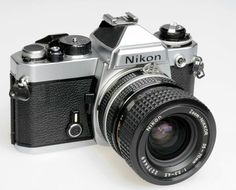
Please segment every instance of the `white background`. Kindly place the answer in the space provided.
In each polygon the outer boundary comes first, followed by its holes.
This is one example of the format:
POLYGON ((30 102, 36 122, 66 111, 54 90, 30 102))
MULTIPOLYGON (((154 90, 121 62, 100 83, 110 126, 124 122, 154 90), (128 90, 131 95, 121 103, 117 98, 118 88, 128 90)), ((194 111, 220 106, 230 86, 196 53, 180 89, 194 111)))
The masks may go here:
POLYGON ((236 189, 236 117, 235 106, 236 92, 235 88, 236 76, 235 46, 236 42, 236 0, 213 1, 201 0, 196 1, 182 0, 175 1, 139 0, 92 0, 62 1, 58 0, 48 1, 39 0, 35 1, 31 0, 24 1, 0 0, 0 53, 1 57, 0 74, 0 155, 0 190, 14 189, 21 190, 44 190, 49 189, 53 190, 72 189, 130 189, 140 190, 147 189, 166 189, 171 190, 198 189, 236 189), (10 117, 8 92, 9 88, 9 56, 16 51, 20 50, 23 46, 49 34, 64 32, 75 34, 89 35, 99 24, 104 13, 110 13, 116 16, 122 15, 126 11, 131 11, 140 18, 140 23, 153 33, 163 24, 175 21, 185 26, 199 44, 199 54, 204 58, 206 78, 196 81, 195 95, 207 105, 212 111, 217 123, 217 138, 215 148, 209 160, 199 172, 184 182, 170 186, 158 186, 147 183, 137 176, 119 156, 109 147, 93 146, 39 155, 30 155, 17 152, 10 143, 10 117))

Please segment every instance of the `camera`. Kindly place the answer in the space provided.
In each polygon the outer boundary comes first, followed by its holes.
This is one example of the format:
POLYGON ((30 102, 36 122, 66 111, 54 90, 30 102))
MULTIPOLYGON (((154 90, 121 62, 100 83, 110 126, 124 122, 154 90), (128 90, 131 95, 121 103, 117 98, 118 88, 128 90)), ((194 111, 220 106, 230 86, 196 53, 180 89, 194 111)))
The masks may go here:
POLYGON ((56 34, 47 36, 25 47, 11 56, 10 86, 11 108, 11 141, 18 150, 31 153, 83 146, 94 144, 109 145, 117 152, 140 177, 151 183, 163 185, 173 184, 184 180, 197 172, 206 161, 212 151, 216 135, 216 128, 213 116, 206 106, 193 96, 195 78, 204 78, 204 65, 201 57, 197 55, 197 44, 183 26, 176 23, 166 24, 153 34, 138 24, 138 18, 129 12, 124 16, 114 17, 109 14, 105 14, 98 28, 91 34, 89 38, 81 35, 56 34))

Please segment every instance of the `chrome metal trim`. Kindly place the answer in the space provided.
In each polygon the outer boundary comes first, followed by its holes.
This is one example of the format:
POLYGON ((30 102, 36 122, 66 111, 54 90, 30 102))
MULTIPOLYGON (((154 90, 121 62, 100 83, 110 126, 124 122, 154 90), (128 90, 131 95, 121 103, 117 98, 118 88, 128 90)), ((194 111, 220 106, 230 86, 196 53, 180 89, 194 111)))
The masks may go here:
POLYGON ((53 152, 67 149, 76 148, 87 146, 93 145, 96 144, 95 140, 93 139, 91 140, 87 140, 75 142, 59 144, 55 145, 51 145, 47 146, 33 148, 25 147, 15 144, 15 148, 19 151, 24 153, 33 154, 39 154, 53 152))
POLYGON ((30 59, 40 59, 45 57, 46 51, 45 46, 44 46, 40 44, 34 43, 36 44, 31 44, 24 47, 22 51, 22 57, 30 59), (37 46, 38 48, 36 49, 33 47, 37 46))
POLYGON ((127 70, 123 70, 123 73, 122 71, 111 78, 113 80, 109 80, 107 84, 106 82, 106 85, 102 88, 99 98, 98 105, 100 105, 100 104, 102 100, 102 99, 109 88, 110 87, 115 84, 118 80, 126 75, 127 75, 136 71, 141 70, 140 66, 139 68, 135 68, 127 70))
POLYGON ((173 41, 168 41, 162 40, 163 43, 171 47, 180 47, 187 44, 192 42, 192 37, 190 36, 191 37, 187 40, 183 41, 177 41, 179 42, 173 41))
POLYGON ((102 99, 109 88, 111 86, 115 84, 119 79, 128 74, 132 72, 134 72, 141 69, 142 68, 135 68, 127 70, 118 70, 120 71, 115 70, 111 70, 112 72, 111 74, 110 72, 108 77, 107 73, 108 75, 108 70, 107 69, 108 65, 103 67, 102 79, 100 79, 99 89, 97 91, 97 96, 94 104, 93 111, 93 124, 95 133, 95 141, 99 144, 104 145, 108 145, 107 141, 105 140, 103 135, 101 131, 101 128, 99 124, 98 117, 98 108, 100 104, 102 99))
POLYGON ((37 82, 42 82, 49 81, 66 79, 84 77, 90 76, 94 76, 95 74, 98 61, 98 58, 95 53, 91 54, 92 55, 82 57, 75 59, 70 60, 66 60, 59 62, 49 62, 45 60, 38 61, 25 63, 22 59, 21 54, 21 52, 17 52, 11 56, 11 74, 16 78, 14 79, 18 80, 23 76, 25 76, 30 80, 28 81, 32 83, 37 82))
POLYGON ((103 16, 103 20, 110 24, 110 25, 114 26, 121 25, 136 24, 138 22, 138 18, 136 16, 129 12, 124 13, 127 15, 119 17, 114 17, 109 14, 104 14, 103 16))

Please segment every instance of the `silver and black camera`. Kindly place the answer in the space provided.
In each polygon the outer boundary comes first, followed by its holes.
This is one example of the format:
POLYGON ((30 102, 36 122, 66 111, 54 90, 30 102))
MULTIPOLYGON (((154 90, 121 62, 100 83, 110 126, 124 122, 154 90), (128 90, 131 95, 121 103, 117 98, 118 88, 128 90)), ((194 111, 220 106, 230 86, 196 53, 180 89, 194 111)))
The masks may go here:
POLYGON ((197 44, 183 26, 174 23, 161 26, 158 32, 153 34, 137 24, 138 18, 129 12, 125 16, 113 17, 106 13, 99 27, 91 34, 89 38, 79 35, 57 34, 48 36, 24 47, 22 51, 17 52, 11 56, 11 87, 10 91, 11 103, 11 141, 19 150, 27 152, 37 152, 93 144, 110 145, 119 155, 123 157, 138 175, 149 182, 156 184, 171 184, 179 182, 193 175, 205 162, 213 149, 216 133, 214 118, 208 108, 193 96, 194 82, 195 78, 202 78, 204 75, 202 58, 197 55, 197 44))

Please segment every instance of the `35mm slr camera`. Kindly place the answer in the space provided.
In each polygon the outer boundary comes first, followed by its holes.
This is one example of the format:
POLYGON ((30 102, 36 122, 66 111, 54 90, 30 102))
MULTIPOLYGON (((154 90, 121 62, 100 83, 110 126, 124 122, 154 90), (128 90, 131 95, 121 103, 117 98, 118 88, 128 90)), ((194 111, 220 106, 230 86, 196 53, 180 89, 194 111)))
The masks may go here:
POLYGON ((138 18, 129 12, 125 16, 113 17, 106 13, 99 27, 91 34, 89 38, 79 35, 57 34, 48 36, 24 47, 22 51, 17 52, 11 56, 11 87, 10 91, 11 103, 11 136, 12 142, 20 151, 33 152, 47 151, 60 148, 93 144, 109 144, 131 167, 139 176, 149 182, 156 184, 171 184, 179 182, 193 175, 205 162, 211 153, 215 141, 216 131, 214 119, 208 108, 193 96, 194 82, 195 78, 202 78, 204 75, 202 58, 197 55, 197 44, 183 26, 174 23, 163 25, 157 33, 153 34, 137 24, 138 18))

